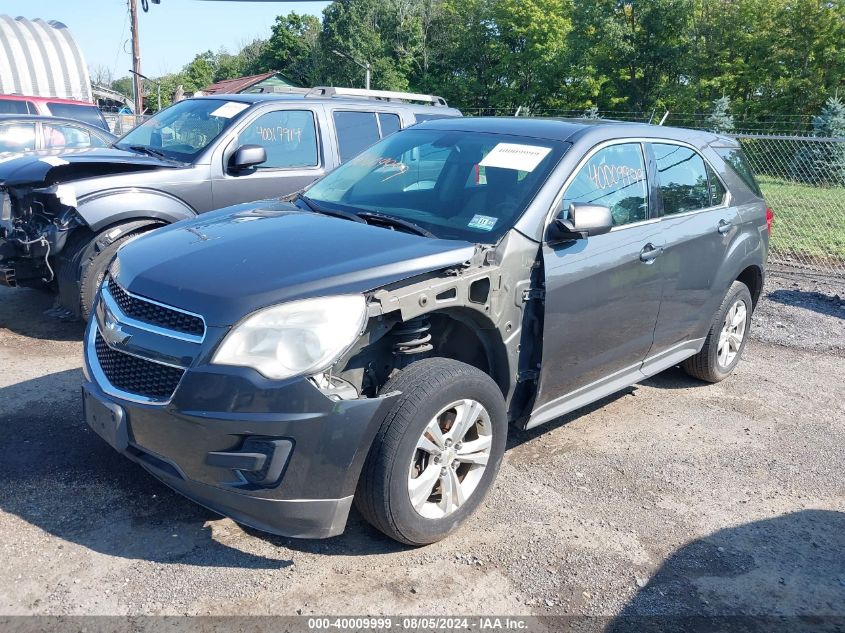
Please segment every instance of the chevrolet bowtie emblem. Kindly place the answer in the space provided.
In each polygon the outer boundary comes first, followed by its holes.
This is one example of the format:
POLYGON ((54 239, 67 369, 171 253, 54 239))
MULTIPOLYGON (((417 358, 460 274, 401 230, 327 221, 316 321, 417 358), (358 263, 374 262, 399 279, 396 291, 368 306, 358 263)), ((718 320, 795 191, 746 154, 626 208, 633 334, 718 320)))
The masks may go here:
POLYGON ((104 326, 101 334, 106 342, 112 345, 118 345, 126 343, 132 336, 123 331, 120 324, 109 310, 105 308, 104 313, 104 326))

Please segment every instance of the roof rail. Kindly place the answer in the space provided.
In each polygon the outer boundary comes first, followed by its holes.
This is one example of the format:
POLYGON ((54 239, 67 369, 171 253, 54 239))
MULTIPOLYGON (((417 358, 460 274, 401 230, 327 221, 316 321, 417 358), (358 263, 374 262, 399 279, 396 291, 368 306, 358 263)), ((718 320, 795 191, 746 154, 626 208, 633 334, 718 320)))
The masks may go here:
POLYGON ((423 94, 392 91, 374 90, 338 87, 329 87, 319 86, 311 89, 306 95, 306 97, 357 97, 379 99, 390 101, 396 100, 409 101, 417 101, 431 104, 435 106, 446 107, 447 103, 443 97, 423 94))

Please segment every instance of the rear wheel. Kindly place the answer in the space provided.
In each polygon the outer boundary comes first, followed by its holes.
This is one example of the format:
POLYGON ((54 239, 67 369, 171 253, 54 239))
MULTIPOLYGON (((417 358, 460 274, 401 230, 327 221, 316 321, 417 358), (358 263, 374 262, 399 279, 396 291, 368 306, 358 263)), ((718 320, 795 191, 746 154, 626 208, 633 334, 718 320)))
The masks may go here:
POLYGON ((355 505, 368 522, 393 539, 411 545, 423 545, 440 540, 459 527, 480 504, 495 478, 504 452, 507 430, 507 419, 504 400, 500 389, 490 377, 472 366, 451 359, 433 358, 412 363, 384 386, 383 393, 402 391, 383 420, 364 467, 355 497, 355 505))
POLYGON ((715 315, 703 347, 699 353, 684 361, 682 368, 692 376, 711 383, 719 382, 727 377, 737 365, 748 338, 753 306, 751 295, 746 285, 736 280, 732 285, 715 315))

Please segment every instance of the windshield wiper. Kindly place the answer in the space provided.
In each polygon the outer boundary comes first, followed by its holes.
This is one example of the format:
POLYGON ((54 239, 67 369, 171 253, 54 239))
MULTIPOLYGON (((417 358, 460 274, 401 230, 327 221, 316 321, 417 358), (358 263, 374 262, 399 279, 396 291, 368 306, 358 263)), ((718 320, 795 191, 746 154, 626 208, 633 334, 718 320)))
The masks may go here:
POLYGON ((148 155, 159 158, 169 158, 163 152, 154 149, 144 145, 132 145, 127 148, 133 151, 147 154, 148 155))
POLYGON ((365 220, 372 220, 376 223, 381 223, 390 226, 404 229, 421 236, 431 238, 437 238, 434 234, 416 223, 403 219, 387 215, 371 212, 362 211, 355 215, 365 220))
POLYGON ((344 211, 326 208, 316 204, 314 201, 300 193, 295 196, 295 200, 301 200, 309 210, 316 213, 349 220, 354 222, 365 223, 364 219, 353 213, 344 211))

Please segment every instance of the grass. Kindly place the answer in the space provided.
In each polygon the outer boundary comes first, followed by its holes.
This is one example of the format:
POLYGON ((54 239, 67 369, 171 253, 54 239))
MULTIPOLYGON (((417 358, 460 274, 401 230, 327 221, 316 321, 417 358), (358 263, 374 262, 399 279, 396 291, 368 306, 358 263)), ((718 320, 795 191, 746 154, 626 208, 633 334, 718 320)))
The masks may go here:
POLYGON ((758 177, 760 187, 775 216, 771 240, 771 251, 779 255, 796 256, 830 262, 845 263, 845 187, 820 187, 767 177, 758 177))

